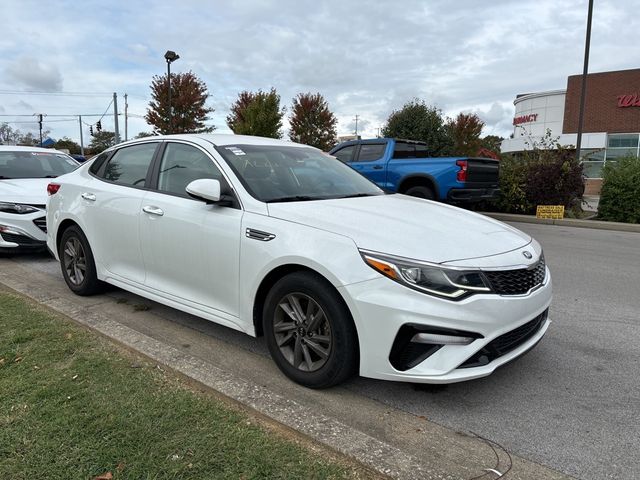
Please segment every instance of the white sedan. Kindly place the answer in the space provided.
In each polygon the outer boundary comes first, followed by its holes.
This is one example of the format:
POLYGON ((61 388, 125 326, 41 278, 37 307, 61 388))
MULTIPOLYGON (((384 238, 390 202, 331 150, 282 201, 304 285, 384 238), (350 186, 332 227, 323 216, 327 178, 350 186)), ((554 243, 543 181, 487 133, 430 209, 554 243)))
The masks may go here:
POLYGON ((264 335, 274 361, 289 378, 315 389, 336 385, 354 374, 380 379, 430 383, 451 383, 485 376, 534 347, 549 327, 548 311, 551 300, 551 280, 540 245, 524 233, 492 219, 443 204, 397 194, 387 194, 344 164, 314 148, 284 141, 247 136, 195 134, 145 138, 113 147, 73 172, 49 184, 47 244, 60 261, 68 288, 81 296, 96 293, 104 281, 150 299, 255 336, 264 335))
POLYGON ((14 252, 20 250, 46 249, 46 232, 45 205, 47 197, 47 186, 52 178, 73 171, 80 164, 62 151, 34 147, 14 146, 0 146, 0 252, 14 252))

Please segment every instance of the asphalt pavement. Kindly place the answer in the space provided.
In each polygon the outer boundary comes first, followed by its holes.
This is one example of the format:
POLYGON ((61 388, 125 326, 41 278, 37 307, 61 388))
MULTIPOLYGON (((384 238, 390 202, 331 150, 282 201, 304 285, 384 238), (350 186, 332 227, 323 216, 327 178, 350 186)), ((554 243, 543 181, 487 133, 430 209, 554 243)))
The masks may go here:
MULTIPOLYGON (((357 378, 332 391, 316 392, 293 385, 279 374, 270 361, 262 341, 143 299, 119 290, 113 290, 93 307, 102 310, 140 304, 150 305, 153 316, 133 308, 130 315, 120 315, 118 320, 129 327, 198 357, 231 370, 280 394, 292 396, 362 431, 368 431, 406 451, 419 452, 426 432, 436 434, 435 429, 417 428, 412 419, 423 419, 446 428, 438 433, 457 432, 490 439, 515 456, 584 479, 640 479, 640 297, 640 234, 536 224, 513 224, 541 241, 554 283, 554 299, 550 314, 553 323, 543 341, 527 355, 484 379, 446 386, 421 386, 357 378)), ((21 256, 10 261, 27 269, 61 281, 58 263, 43 256, 21 256)), ((447 461, 466 452, 430 452, 434 455, 452 455, 447 461)))

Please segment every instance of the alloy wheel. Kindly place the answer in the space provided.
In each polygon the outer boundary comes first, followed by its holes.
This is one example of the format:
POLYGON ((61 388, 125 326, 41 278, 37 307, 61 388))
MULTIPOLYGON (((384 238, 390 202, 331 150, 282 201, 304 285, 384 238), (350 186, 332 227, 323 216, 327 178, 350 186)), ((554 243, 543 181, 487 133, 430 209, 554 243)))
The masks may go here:
POLYGON ((86 276, 87 266, 86 255, 83 247, 78 237, 72 236, 65 243, 63 251, 63 264, 69 280, 72 284, 77 286, 83 283, 86 276))
POLYGON ((273 330, 278 348, 286 360, 298 370, 309 372, 315 371, 323 367, 327 361, 331 352, 332 344, 332 334, 329 320, 320 305, 311 297, 302 293, 290 293, 280 300, 274 314, 273 330))

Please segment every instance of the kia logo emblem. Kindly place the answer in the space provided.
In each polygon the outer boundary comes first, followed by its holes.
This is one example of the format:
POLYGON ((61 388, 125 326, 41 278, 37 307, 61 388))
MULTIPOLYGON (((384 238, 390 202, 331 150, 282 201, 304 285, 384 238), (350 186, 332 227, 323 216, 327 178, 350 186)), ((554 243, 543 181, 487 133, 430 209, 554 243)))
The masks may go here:
POLYGON ((527 251, 523 251, 522 253, 525 258, 530 259, 532 258, 532 254, 531 253, 527 251))

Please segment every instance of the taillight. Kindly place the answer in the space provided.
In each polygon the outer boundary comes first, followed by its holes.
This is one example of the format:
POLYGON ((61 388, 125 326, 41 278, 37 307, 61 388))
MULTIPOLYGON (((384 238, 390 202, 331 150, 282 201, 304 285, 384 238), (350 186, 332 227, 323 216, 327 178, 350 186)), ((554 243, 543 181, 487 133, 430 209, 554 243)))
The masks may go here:
POLYGON ((456 165, 460 167, 460 169, 457 173, 457 181, 461 182, 465 182, 467 181, 467 177, 468 161, 466 160, 456 160, 456 165))
POLYGON ((47 192, 49 196, 56 194, 60 188, 61 185, 59 184, 53 183, 49 183, 47 187, 47 192))

